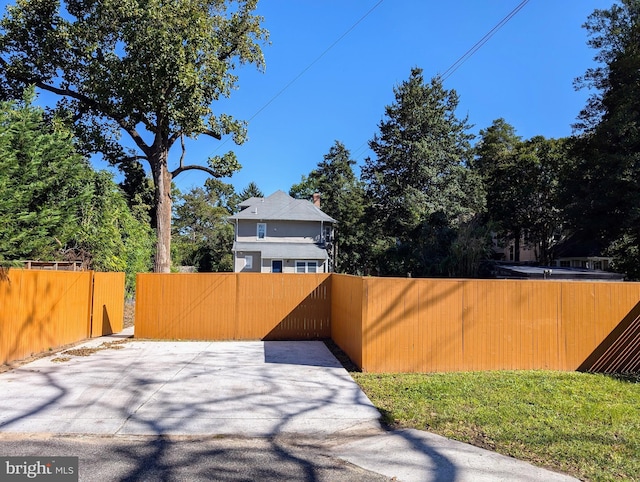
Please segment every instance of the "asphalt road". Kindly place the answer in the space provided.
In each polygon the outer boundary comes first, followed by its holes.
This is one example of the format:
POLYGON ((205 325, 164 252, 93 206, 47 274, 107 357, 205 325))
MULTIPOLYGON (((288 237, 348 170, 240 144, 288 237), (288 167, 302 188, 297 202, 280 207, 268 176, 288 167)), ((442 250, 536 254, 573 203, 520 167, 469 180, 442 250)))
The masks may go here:
POLYGON ((55 436, 43 434, 0 434, 0 453, 5 456, 79 456, 79 479, 86 482, 125 481, 354 481, 387 481, 392 479, 363 469, 328 454, 330 442, 287 437, 265 438, 132 436, 55 436))

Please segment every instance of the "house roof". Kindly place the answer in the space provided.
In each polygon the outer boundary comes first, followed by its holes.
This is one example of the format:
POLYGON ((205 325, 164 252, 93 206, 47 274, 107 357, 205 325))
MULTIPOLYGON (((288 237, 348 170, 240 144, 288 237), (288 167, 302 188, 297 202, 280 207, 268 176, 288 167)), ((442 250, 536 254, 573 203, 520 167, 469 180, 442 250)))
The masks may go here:
POLYGON ((600 240, 578 235, 573 235, 558 244, 554 249, 555 258, 576 258, 599 257, 603 257, 603 255, 606 245, 600 240))
POLYGON ((338 222, 323 212, 310 201, 295 199, 284 192, 279 190, 265 198, 251 198, 241 203, 240 207, 247 206, 238 213, 229 217, 230 220, 243 220, 250 219, 259 221, 264 220, 282 220, 305 221, 321 221, 331 223, 338 222))
POLYGON ((499 278, 522 278, 531 279, 578 280, 600 280, 623 281, 625 276, 623 274, 579 268, 565 268, 559 267, 537 266, 499 264, 497 264, 495 268, 495 276, 499 278))
POLYGON ((243 209, 257 203, 261 202, 263 198, 257 197, 252 197, 238 203, 238 206, 243 209))
POLYGON ((313 243, 300 243, 252 242, 234 242, 232 252, 260 252, 262 258, 269 259, 300 259, 298 260, 320 259, 325 260, 329 258, 326 250, 313 243))

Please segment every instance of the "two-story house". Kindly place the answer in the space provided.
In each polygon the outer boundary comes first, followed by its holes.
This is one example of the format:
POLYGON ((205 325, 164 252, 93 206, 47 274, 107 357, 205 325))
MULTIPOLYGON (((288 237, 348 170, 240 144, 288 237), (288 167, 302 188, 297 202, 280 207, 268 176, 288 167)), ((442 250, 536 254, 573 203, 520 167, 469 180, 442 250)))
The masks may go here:
POLYGON ((238 205, 242 210, 228 219, 235 225, 235 237, 233 246, 234 264, 234 272, 291 273, 319 273, 332 271, 332 260, 331 256, 333 235, 336 220, 322 212, 319 207, 310 201, 295 199, 280 190, 265 198, 251 198, 238 205))

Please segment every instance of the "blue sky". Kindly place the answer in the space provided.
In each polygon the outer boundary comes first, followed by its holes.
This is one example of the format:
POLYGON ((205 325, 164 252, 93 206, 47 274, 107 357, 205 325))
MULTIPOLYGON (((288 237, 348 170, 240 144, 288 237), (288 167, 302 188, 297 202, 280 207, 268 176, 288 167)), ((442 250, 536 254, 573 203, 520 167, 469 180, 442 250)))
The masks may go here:
MULTIPOLYGON (((311 65, 308 70, 254 118, 249 125, 249 141, 237 148, 230 140, 221 146, 203 139, 191 148, 190 155, 221 153, 233 148, 244 168, 230 179, 238 191, 254 180, 266 195, 280 189, 286 191, 317 165, 336 140, 343 142, 359 165, 371 154, 367 146, 383 116, 385 106, 393 102, 393 87, 408 78, 412 67, 422 67, 426 79, 445 71, 519 4, 522 0, 384 0, 344 38, 314 63, 318 57, 377 4, 379 0, 261 0, 258 11, 265 19, 264 25, 270 32, 270 45, 265 47, 266 73, 244 68, 240 72, 239 88, 222 106, 225 112, 244 119, 250 119, 290 82, 311 65)), ((587 35, 582 25, 594 8, 610 8, 612 0, 531 0, 480 49, 445 80, 445 88, 456 90, 460 96, 459 115, 468 115, 475 132, 490 125, 495 118, 504 117, 524 139, 534 136, 561 137, 571 135, 571 125, 585 102, 588 92, 573 90, 573 80, 593 64, 594 51, 586 45, 587 35)), ((200 184, 206 179, 200 174, 185 173, 184 179, 175 179, 181 190, 200 184)))
MULTIPOLYGON (((426 80, 445 71, 519 4, 520 0, 388 0, 327 0, 260 0, 258 10, 270 35, 270 44, 263 47, 267 70, 262 74, 252 67, 240 68, 238 88, 228 99, 218 102, 213 109, 250 121, 248 142, 238 147, 230 140, 217 141, 203 137, 187 146, 187 161, 202 162, 210 155, 234 150, 243 168, 229 180, 239 192, 252 180, 268 195, 278 189, 286 191, 314 168, 337 139, 345 144, 360 165, 369 154, 367 143, 377 131, 385 106, 393 102, 393 87, 408 78, 412 67, 422 67, 426 80), (373 8, 371 12, 331 49, 326 50, 373 8), (296 78, 279 96, 274 97, 296 78)), ((593 64, 594 51, 588 48, 586 32, 581 26, 595 8, 609 8, 614 0, 531 0, 481 48, 445 80, 445 88, 456 90, 460 98, 459 116, 468 116, 474 132, 489 126, 494 119, 504 117, 524 139, 534 136, 561 137, 571 135, 571 125, 585 102, 588 92, 573 90, 573 80, 593 64)), ((185 172, 174 180, 182 191, 204 184, 206 177, 203 173, 185 172)), ((179 149, 171 152, 175 163, 179 157, 179 149)))

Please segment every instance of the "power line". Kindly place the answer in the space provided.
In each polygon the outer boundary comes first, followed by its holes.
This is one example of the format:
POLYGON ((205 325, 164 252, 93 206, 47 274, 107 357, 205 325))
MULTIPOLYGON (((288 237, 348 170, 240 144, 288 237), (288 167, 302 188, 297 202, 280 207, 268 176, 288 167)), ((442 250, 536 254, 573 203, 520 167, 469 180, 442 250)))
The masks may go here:
POLYGON ((287 84, 277 93, 250 118, 249 121, 253 120, 258 115, 272 103, 276 99, 294 83, 301 77, 336 45, 361 23, 364 19, 372 13, 378 6, 382 4, 384 0, 379 0, 376 4, 357 21, 345 32, 304 69, 293 79, 287 84))
MULTIPOLYGON (((384 2, 384 0, 380 0, 337 39, 290 81, 279 91, 273 96, 259 109, 249 118, 247 122, 251 121, 256 117, 287 90, 292 85, 317 63, 334 47, 350 33, 378 7, 384 2)), ((211 153, 216 152, 227 143, 229 139, 228 137, 225 141, 218 145, 216 149, 211 153)))
POLYGON ((474 54, 501 28, 507 23, 527 4, 529 0, 524 0, 517 6, 475 44, 457 60, 444 72, 439 77, 444 81, 449 77, 467 60, 474 54))

